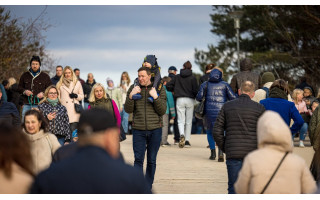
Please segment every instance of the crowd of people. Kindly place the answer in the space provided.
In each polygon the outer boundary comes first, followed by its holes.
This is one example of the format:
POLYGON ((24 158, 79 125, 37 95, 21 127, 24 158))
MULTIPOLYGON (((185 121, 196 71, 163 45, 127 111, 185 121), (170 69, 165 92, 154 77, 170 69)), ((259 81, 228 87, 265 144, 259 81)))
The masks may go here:
POLYGON ((168 140, 168 134, 172 124, 174 137, 173 145, 177 145, 181 148, 191 148, 192 122, 197 102, 204 101, 204 117, 198 120, 203 124, 207 137, 210 160, 226 161, 229 194, 242 193, 315 193, 320 179, 320 114, 318 106, 320 101, 319 94, 316 98, 313 88, 304 77, 292 92, 284 79, 275 79, 273 72, 265 72, 261 75, 252 72, 253 64, 249 58, 243 59, 240 64, 240 71, 232 77, 229 85, 224 79, 223 70, 211 62, 206 66, 204 75, 198 80, 193 74, 191 61, 184 62, 179 74, 176 66, 169 67, 167 76, 162 77, 156 55, 147 55, 142 61, 141 67, 137 69, 137 78, 131 80, 127 72, 122 73, 118 85, 111 77, 106 78, 107 87, 96 82, 92 73, 88 73, 86 82, 80 78, 80 69, 60 65, 56 67, 56 75, 52 78, 41 70, 41 61, 39 56, 33 56, 30 61, 30 69, 22 74, 18 83, 12 76, 0 83, 0 179, 0 193, 129 193, 151 193, 157 164, 157 155, 160 147, 172 146, 168 140), (311 165, 307 166, 303 159, 293 154, 293 139, 299 136, 299 147, 305 147, 304 140, 308 134, 315 153, 311 165), (134 155, 134 166, 126 165, 119 149, 121 136, 128 134, 130 125, 132 134, 132 144, 134 155), (146 170, 144 176, 143 169, 146 155, 146 170))

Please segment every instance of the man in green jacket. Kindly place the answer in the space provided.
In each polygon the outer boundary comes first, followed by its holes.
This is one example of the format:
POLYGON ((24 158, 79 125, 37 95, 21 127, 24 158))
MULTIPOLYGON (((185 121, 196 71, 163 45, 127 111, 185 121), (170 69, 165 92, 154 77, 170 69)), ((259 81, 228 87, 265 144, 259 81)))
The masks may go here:
POLYGON ((133 148, 135 160, 134 162, 134 166, 143 172, 143 165, 145 154, 146 149, 147 151, 147 162, 146 173, 145 177, 151 190, 153 182, 156 169, 156 159, 157 155, 160 145, 162 134, 162 117, 166 112, 166 94, 164 88, 161 89, 159 97, 157 94, 157 92, 153 86, 152 88, 151 76, 151 72, 149 68, 145 67, 141 67, 138 71, 138 77, 140 86, 136 86, 132 85, 127 92, 127 96, 124 108, 127 113, 133 113, 132 129, 133 139, 133 148), (142 98, 138 100, 133 100, 132 96, 138 93, 142 94, 142 98), (148 102, 148 97, 153 97, 154 101, 153 103, 148 102))

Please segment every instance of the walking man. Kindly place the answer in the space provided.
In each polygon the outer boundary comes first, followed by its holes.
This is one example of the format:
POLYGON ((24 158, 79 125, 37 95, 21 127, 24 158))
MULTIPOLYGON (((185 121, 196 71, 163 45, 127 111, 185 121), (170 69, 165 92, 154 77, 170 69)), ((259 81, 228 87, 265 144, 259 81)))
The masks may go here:
POLYGON ((234 185, 236 181, 243 162, 244 157, 250 152, 257 149, 257 136, 256 129, 258 120, 265 110, 264 106, 251 100, 254 96, 255 86, 251 81, 244 81, 239 90, 239 98, 225 103, 221 109, 213 128, 213 136, 218 146, 226 155, 226 161, 228 176, 228 194, 235 194, 234 185))
POLYGON ((165 89, 162 87, 158 96, 156 89, 153 87, 153 83, 151 81, 151 72, 149 68, 145 67, 141 67, 138 71, 138 77, 140 86, 136 86, 132 85, 127 92, 127 96, 124 108, 127 113, 133 113, 132 133, 133 137, 134 165, 136 167, 143 173, 143 164, 146 150, 147 152, 147 161, 146 174, 145 176, 151 190, 153 184, 156 167, 156 160, 162 137, 162 117, 166 112, 166 96, 165 89), (132 96, 138 93, 141 93, 142 98, 138 100, 133 100, 132 96), (148 97, 153 97, 154 100, 152 104, 148 100, 148 97))

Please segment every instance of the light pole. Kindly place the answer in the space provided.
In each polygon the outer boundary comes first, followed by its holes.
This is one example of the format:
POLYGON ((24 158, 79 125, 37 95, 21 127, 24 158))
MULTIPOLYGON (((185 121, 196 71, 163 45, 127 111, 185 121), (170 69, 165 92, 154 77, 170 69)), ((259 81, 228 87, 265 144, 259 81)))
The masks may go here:
POLYGON ((234 28, 236 29, 237 43, 237 64, 240 72, 240 55, 239 50, 240 52, 239 37, 240 21, 241 16, 242 18, 243 12, 244 11, 233 11, 235 12, 231 12, 230 11, 229 16, 234 19, 234 28))

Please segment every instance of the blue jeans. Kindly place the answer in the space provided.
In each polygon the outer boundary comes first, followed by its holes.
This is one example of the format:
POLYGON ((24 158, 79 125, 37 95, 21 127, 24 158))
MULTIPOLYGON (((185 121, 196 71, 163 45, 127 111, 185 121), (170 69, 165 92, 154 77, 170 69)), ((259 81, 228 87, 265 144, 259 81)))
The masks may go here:
MULTIPOLYGON (((299 136, 300 140, 304 141, 307 134, 308 128, 308 124, 306 123, 304 123, 301 128, 299 132, 299 136)), ((293 141, 296 134, 295 132, 292 137, 293 141)))
POLYGON ((215 149, 215 143, 212 133, 212 129, 210 129, 208 128, 206 132, 207 134, 207 139, 211 150, 215 149))
POLYGON ((227 159, 226 161, 228 176, 228 194, 235 194, 234 185, 238 177, 238 174, 242 167, 243 161, 243 159, 227 159))
POLYGON ((121 114, 121 124, 125 133, 128 133, 128 124, 129 114, 125 112, 124 108, 120 114, 121 114))
POLYGON ((152 186, 156 169, 156 160, 162 137, 162 128, 158 128, 153 130, 147 131, 132 129, 133 141, 134 161, 134 167, 138 168, 143 174, 143 166, 145 154, 146 149, 147 151, 147 164, 145 178, 148 183, 151 190, 152 186))
POLYGON ((57 138, 59 143, 60 143, 61 146, 64 146, 65 140, 65 138, 59 137, 61 138, 57 138))
POLYGON ((89 105, 89 103, 88 102, 84 102, 84 110, 87 110, 89 105))
POLYGON ((38 105, 36 105, 24 104, 23 107, 22 112, 22 116, 21 121, 24 122, 24 119, 25 113, 33 108, 38 108, 38 105))

